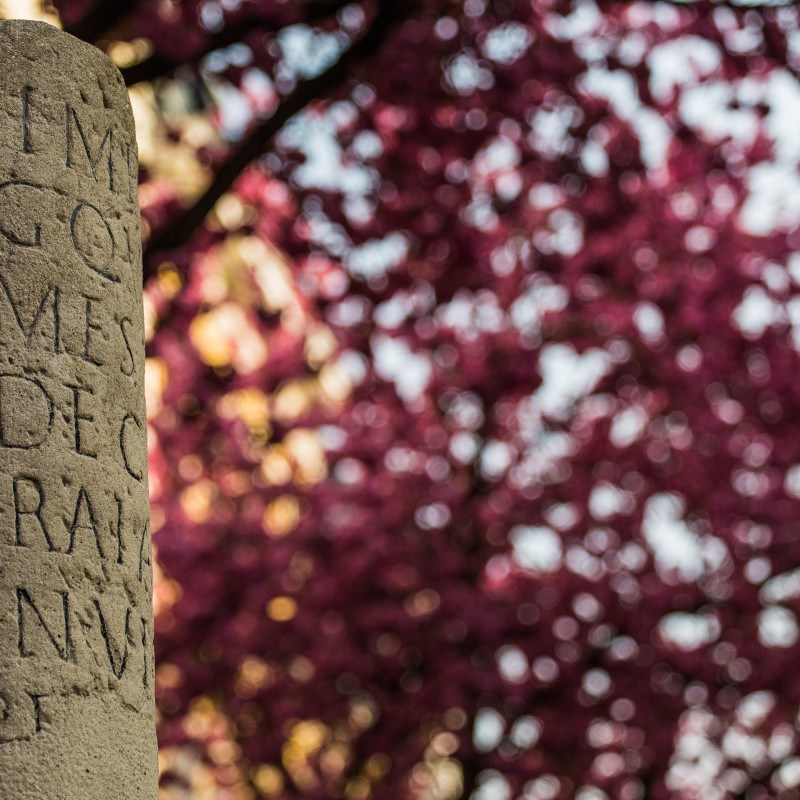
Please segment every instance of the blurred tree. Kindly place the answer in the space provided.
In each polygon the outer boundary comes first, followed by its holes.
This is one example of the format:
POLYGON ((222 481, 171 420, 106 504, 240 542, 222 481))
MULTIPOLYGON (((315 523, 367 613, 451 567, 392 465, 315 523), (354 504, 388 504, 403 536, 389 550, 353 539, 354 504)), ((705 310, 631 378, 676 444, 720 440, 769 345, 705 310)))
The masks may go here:
POLYGON ((164 798, 542 798, 800 798, 798 643, 800 467, 800 297, 798 148, 800 17, 797 7, 735 9, 712 2, 659 3, 540 0, 418 0, 414 2, 283 2, 279 0, 132 0, 114 3, 65 0, 54 3, 65 28, 105 49, 127 77, 139 128, 145 256, 152 501, 157 581, 157 676, 164 798))

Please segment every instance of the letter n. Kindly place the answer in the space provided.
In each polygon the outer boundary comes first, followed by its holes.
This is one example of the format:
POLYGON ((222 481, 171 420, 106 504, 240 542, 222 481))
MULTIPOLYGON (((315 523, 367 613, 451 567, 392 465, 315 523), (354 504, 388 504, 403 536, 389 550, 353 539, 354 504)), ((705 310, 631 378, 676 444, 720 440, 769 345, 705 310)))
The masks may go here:
POLYGON ((36 655, 30 645, 32 625, 44 632, 46 638, 53 646, 60 659, 66 662, 71 660, 72 652, 70 640, 69 605, 69 598, 66 592, 58 592, 63 610, 64 626, 64 633, 54 632, 56 626, 48 626, 39 608, 35 605, 27 591, 22 588, 17 588, 18 627, 19 628, 18 647, 20 655, 24 657, 36 655), (60 639, 64 644, 58 643, 60 639))

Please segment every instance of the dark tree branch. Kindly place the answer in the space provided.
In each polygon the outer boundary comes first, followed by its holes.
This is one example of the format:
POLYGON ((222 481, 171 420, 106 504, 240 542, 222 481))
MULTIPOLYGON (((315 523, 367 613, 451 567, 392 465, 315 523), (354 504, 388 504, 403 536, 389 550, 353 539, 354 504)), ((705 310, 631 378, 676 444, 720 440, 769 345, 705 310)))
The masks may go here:
POLYGON ((272 115, 248 135, 217 172, 209 188, 173 222, 156 231, 146 246, 146 255, 158 250, 176 248, 186 243, 218 200, 231 186, 244 169, 256 158, 263 153, 268 144, 288 120, 313 101, 324 97, 342 85, 348 77, 353 63, 370 56, 378 49, 396 23, 410 15, 417 4, 408 2, 402 4, 387 0, 381 6, 366 34, 341 55, 335 64, 316 77, 299 83, 292 93, 287 96, 272 115))
POLYGON ((86 14, 78 21, 64 30, 78 38, 91 43, 100 39, 136 9, 137 4, 136 0, 97 0, 86 14))
MULTIPOLYGON (((246 17, 229 22, 218 32, 207 36, 202 48, 190 58, 194 62, 198 62, 205 56, 214 51, 242 41, 252 32, 279 30, 283 25, 270 20, 254 17, 246 17)), ((144 81, 150 81, 167 75, 186 62, 185 58, 177 60, 162 52, 156 52, 142 62, 120 70, 127 86, 144 81)), ((324 2, 311 2, 306 7, 306 13, 302 21, 305 25, 312 25, 329 18, 353 0, 328 0, 324 2)))

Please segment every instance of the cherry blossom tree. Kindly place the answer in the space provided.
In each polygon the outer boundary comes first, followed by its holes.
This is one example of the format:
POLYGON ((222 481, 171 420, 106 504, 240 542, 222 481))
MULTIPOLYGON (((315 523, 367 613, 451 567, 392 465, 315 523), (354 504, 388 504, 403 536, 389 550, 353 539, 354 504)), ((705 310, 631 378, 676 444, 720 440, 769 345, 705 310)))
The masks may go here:
POLYGON ((138 121, 145 256, 148 381, 162 789, 165 798, 536 799, 799 798, 797 643, 800 605, 800 361, 800 144, 800 13, 794 5, 506 0, 325 1, 218 0, 58 1, 63 27, 103 47, 123 70, 138 121))

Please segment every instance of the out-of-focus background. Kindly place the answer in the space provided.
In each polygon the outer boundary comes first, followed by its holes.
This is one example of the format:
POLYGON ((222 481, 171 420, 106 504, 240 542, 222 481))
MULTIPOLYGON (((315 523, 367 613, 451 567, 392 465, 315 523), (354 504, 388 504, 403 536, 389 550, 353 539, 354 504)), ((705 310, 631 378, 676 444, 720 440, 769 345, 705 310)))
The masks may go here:
POLYGON ((61 0, 0 3, 2 17, 43 17, 106 51, 126 77, 138 129, 148 351, 147 372, 162 800, 318 799, 375 800, 645 800, 800 798, 798 619, 800 604, 800 12, 792 3, 610 2, 543 0, 61 0))

